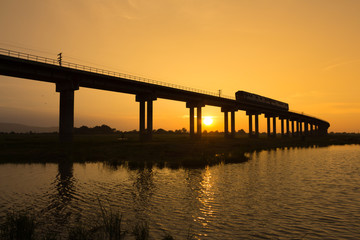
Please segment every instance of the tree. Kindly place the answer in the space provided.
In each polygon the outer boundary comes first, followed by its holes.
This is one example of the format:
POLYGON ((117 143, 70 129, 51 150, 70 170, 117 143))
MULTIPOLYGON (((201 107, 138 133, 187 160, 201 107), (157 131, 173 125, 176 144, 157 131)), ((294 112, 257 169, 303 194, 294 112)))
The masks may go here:
POLYGON ((246 135, 245 131, 242 129, 237 132, 241 135, 246 135))

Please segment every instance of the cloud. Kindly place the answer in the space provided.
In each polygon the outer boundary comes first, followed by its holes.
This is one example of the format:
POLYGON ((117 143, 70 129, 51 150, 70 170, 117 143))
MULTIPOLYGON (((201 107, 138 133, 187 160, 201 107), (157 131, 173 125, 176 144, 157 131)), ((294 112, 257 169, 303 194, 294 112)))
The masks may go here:
POLYGON ((341 61, 327 66, 322 69, 322 71, 329 71, 335 68, 341 67, 342 66, 349 65, 351 64, 360 62, 360 59, 354 59, 356 60, 341 61))
POLYGON ((345 112, 360 113, 360 103, 356 103, 342 102, 338 102, 334 103, 330 103, 329 106, 329 107, 340 112, 345 112))

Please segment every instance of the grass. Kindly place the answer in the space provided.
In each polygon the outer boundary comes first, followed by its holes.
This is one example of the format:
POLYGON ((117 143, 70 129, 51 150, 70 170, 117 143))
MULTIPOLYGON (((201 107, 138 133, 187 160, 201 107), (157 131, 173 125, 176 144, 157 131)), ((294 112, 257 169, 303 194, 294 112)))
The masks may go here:
POLYGON ((17 212, 10 212, 12 213, 8 213, 6 217, 5 222, 1 224, 0 229, 0 239, 3 240, 31 240, 35 239, 34 236, 36 225, 35 219, 33 215, 28 214, 21 212, 15 213, 17 212))
POLYGON ((133 231, 132 232, 135 237, 136 240, 148 240, 149 238, 149 227, 147 222, 140 222, 142 223, 138 223, 133 227, 133 231))
POLYGON ((100 201, 101 200, 98 200, 101 212, 102 225, 98 228, 101 229, 102 227, 102 231, 104 235, 103 239, 114 240, 119 240, 123 239, 126 233, 127 232, 122 229, 122 216, 118 211, 114 212, 111 208, 108 210, 104 208, 100 201))
MULTIPOLYGON (((85 227, 84 223, 78 223, 78 225, 69 229, 66 239, 71 240, 120 240, 125 239, 126 236, 131 236, 137 240, 146 240, 150 239, 150 234, 149 227, 147 222, 139 222, 134 225, 130 231, 125 229, 122 224, 122 216, 118 211, 114 212, 111 208, 105 209, 99 200, 100 212, 99 216, 100 220, 100 224, 85 227)), ((59 235, 49 232, 45 233, 41 233, 38 231, 38 225, 34 216, 25 212, 12 212, 7 214, 7 216, 0 226, 0 240, 60 240, 62 239, 59 235)), ((161 239, 164 240, 174 240, 175 238, 167 232, 161 239)), ((194 235, 189 231, 186 239, 190 240, 194 239, 194 235)))

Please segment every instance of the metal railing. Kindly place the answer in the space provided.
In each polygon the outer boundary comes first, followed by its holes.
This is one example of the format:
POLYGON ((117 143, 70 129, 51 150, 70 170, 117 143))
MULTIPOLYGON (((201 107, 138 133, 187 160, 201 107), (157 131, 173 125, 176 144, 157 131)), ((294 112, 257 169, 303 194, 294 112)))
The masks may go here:
MULTIPOLYGON (((110 76, 122 78, 135 81, 173 88, 193 92, 208 95, 224 98, 227 99, 235 100, 235 97, 231 96, 221 95, 219 96, 219 93, 193 88, 188 87, 180 85, 168 83, 138 76, 111 71, 83 65, 64 61, 61 61, 61 67, 67 67, 73 69, 86 71, 105 75, 110 76)), ((49 64, 55 65, 59 66, 59 62, 57 59, 53 59, 21 52, 0 48, 0 54, 18 58, 49 64)))
POLYGON ((319 118, 312 115, 306 114, 303 112, 291 110, 288 111, 290 111, 297 114, 307 117, 308 117, 319 120, 319 121, 328 122, 324 120, 319 118))

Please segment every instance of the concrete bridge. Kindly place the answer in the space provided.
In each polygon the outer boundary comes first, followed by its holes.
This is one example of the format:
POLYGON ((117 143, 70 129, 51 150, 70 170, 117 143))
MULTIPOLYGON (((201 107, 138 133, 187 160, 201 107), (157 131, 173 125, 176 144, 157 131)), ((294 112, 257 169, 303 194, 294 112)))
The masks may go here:
POLYGON ((259 115, 264 114, 267 119, 267 132, 269 137, 275 137, 277 133, 276 126, 276 118, 281 120, 281 136, 323 135, 327 133, 330 124, 320 119, 291 111, 275 109, 263 104, 253 104, 236 100, 235 97, 222 96, 209 92, 139 77, 86 66, 9 50, 0 48, 0 75, 15 77, 53 83, 56 83, 56 91, 60 93, 59 130, 60 141, 71 142, 73 137, 74 115, 74 91, 79 90, 79 87, 84 87, 131 94, 135 94, 135 99, 139 104, 139 131, 141 139, 148 140, 152 139, 153 125, 153 102, 159 98, 185 102, 189 110, 190 121, 189 126, 191 138, 201 138, 202 130, 202 107, 207 105, 219 107, 224 114, 224 131, 225 137, 235 137, 235 112, 239 110, 245 111, 249 118, 249 137, 259 137, 259 115), (229 127, 229 112, 230 114, 230 130, 229 127), (195 122, 195 109, 196 111, 196 125, 195 122))

